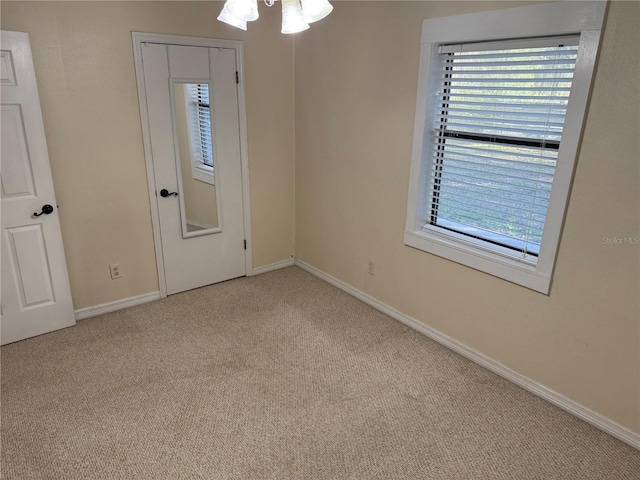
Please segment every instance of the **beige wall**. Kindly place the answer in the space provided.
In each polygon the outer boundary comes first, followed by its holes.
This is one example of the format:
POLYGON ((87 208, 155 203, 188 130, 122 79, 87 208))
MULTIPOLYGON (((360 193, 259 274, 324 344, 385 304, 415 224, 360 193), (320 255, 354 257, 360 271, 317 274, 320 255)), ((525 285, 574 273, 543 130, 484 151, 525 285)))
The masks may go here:
POLYGON ((215 20, 223 4, 212 2, 3 2, 1 6, 1 29, 27 32, 30 36, 57 198, 74 303, 76 309, 158 290, 143 146, 134 67, 131 32, 136 31, 240 40, 245 42, 246 91, 250 173, 253 255, 254 267, 289 258, 294 252, 293 38, 279 34, 280 9, 260 7, 261 18, 245 33, 215 20), (123 278, 110 280, 108 264, 120 262, 123 278))
POLYGON ((510 5, 504 3, 416 2, 336 2, 333 14, 296 39, 296 253, 297 257, 521 373, 635 431, 640 433, 640 247, 603 245, 602 237, 640 236, 639 117, 639 3, 619 1, 611 5, 590 107, 551 293, 546 296, 446 260, 403 245, 409 171, 417 85, 421 19, 510 5), (368 260, 376 263, 376 276, 367 275, 368 260))

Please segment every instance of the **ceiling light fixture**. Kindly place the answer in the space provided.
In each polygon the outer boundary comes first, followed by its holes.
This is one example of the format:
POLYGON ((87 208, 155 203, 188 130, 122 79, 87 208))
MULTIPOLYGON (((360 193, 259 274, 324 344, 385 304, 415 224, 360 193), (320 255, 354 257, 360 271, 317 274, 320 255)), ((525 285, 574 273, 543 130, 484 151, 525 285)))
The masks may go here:
MULTIPOLYGON (((334 9, 328 0, 281 0, 282 4, 282 27, 281 32, 284 34, 290 34, 300 32, 309 28, 309 24, 320 20, 328 15, 334 9)), ((247 31, 247 22, 256 20, 259 16, 258 9, 257 0, 226 0, 223 8, 217 20, 247 31)), ((270 7, 274 5, 275 0, 264 0, 265 5, 270 7)))

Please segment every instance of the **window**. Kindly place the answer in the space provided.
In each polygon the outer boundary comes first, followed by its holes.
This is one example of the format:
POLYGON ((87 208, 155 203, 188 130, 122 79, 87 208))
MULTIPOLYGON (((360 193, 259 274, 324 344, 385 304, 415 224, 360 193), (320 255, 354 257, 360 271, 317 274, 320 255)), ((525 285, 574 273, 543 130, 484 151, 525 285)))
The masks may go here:
POLYGON ((553 4, 429 20, 424 21, 417 113, 405 244, 433 253, 544 293, 548 293, 587 100, 604 11, 603 2, 553 4), (494 37, 497 30, 502 38, 494 37))
POLYGON ((578 37, 527 40, 523 42, 497 42, 441 46, 439 58, 441 67, 438 96, 441 108, 432 119, 437 136, 429 195, 428 225, 444 229, 486 242, 491 250, 497 245, 513 252, 505 252, 534 263, 539 251, 575 65, 578 37))
POLYGON ((194 178, 201 181, 214 184, 214 163, 212 143, 212 133, 209 93, 209 84, 193 84, 185 84, 185 97, 189 128, 189 143, 191 147, 192 171, 194 178))

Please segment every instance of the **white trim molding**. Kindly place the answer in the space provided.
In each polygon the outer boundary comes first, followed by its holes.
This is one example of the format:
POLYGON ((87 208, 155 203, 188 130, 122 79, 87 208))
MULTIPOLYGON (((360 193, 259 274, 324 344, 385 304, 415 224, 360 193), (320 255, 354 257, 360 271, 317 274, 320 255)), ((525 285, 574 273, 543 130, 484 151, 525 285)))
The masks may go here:
POLYGON ((291 256, 291 258, 280 261, 267 265, 259 267, 254 268, 251 275, 257 275, 292 266, 294 266, 295 262, 295 258, 291 256))
POLYGON ((158 291, 148 293, 93 306, 75 310, 75 320, 81 320, 125 309, 131 307, 136 306, 161 299, 161 293, 158 291))
POLYGON ((296 258, 295 265, 358 299, 394 319, 400 322, 470 360, 558 407, 633 447, 640 450, 640 433, 635 432, 539 383, 520 374, 479 352, 407 315, 338 279, 301 260, 296 258))

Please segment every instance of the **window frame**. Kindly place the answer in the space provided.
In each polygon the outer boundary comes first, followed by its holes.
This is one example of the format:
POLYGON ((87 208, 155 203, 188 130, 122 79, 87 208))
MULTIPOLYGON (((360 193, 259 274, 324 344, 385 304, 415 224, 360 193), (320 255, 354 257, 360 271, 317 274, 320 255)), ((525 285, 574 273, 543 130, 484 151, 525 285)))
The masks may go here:
POLYGON ((607 2, 598 0, 591 2, 563 2, 423 20, 417 100, 406 223, 404 238, 405 245, 428 252, 545 294, 549 293, 553 271, 584 122, 607 2), (452 44, 515 40, 527 38, 560 36, 573 34, 580 35, 578 53, 564 127, 539 254, 537 260, 515 258, 506 248, 490 247, 484 241, 436 228, 426 228, 428 209, 423 208, 430 193, 430 169, 434 159, 429 153, 437 139, 437 133, 430 127, 431 119, 439 107, 436 93, 439 87, 439 47, 444 44, 452 44))

